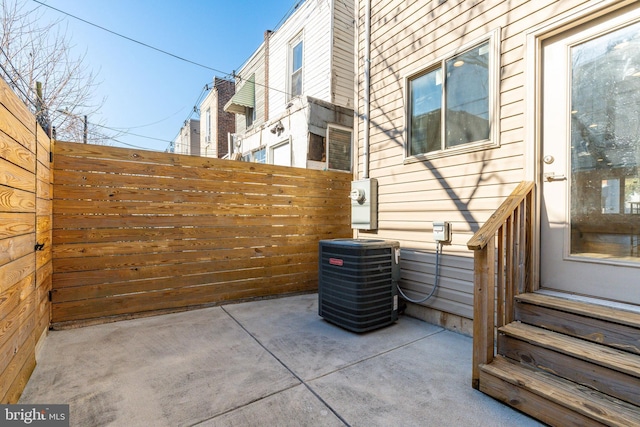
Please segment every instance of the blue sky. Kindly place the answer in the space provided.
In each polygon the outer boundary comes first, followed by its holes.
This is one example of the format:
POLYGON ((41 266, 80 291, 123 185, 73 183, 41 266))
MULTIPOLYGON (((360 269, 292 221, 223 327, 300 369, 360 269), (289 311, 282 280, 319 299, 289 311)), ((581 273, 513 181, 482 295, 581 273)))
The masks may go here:
MULTIPOLYGON (((45 7, 41 6, 45 19, 61 19, 78 55, 86 52, 86 64, 98 74, 99 87, 95 94, 95 100, 107 98, 98 117, 88 117, 89 122, 101 123, 109 127, 126 129, 130 132, 163 140, 159 141, 130 135, 120 135, 117 139, 125 143, 150 149, 164 151, 175 137, 194 105, 204 86, 221 74, 177 59, 131 42, 45 7)), ((193 61, 227 73, 238 69, 262 43, 264 31, 275 27, 298 0, 232 0, 43 0, 46 4, 131 38, 193 61)), ((25 0, 33 8, 40 6, 31 0, 25 0)), ((113 146, 127 146, 114 142, 113 146)))

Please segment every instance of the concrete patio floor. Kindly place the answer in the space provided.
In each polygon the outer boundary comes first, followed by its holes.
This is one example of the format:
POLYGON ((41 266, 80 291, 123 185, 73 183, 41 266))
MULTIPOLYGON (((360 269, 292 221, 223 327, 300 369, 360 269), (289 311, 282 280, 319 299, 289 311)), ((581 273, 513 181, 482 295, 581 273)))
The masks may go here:
POLYGON ((317 315, 317 294, 236 304, 62 331, 52 331, 46 340, 34 372, 19 403, 70 404, 70 419, 73 426, 432 426, 539 426, 537 422, 471 388, 472 339, 403 315, 395 325, 360 335, 348 332, 325 321, 317 315))

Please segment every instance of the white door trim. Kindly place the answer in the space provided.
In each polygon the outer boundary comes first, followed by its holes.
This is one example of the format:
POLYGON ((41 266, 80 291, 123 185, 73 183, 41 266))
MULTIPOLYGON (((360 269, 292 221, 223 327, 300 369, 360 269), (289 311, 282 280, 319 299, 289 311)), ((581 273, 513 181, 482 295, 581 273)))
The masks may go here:
POLYGON ((540 285, 540 215, 541 181, 540 155, 542 150, 541 126, 542 122, 541 118, 542 106, 541 102, 542 66, 542 47, 543 41, 555 35, 637 2, 637 0, 605 0, 591 2, 557 16, 525 32, 525 113, 525 126, 524 133, 525 137, 524 146, 524 176, 526 180, 535 182, 535 194, 533 248, 532 260, 534 268, 533 272, 532 289, 537 290, 540 285))

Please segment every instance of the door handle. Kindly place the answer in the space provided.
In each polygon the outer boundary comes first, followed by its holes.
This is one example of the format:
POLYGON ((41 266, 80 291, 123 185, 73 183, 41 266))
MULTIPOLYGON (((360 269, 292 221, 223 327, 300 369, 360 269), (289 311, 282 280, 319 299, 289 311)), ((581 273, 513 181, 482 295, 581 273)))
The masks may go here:
POLYGON ((550 173, 546 173, 543 175, 544 179, 548 182, 558 181, 562 181, 567 179, 565 175, 556 175, 555 173, 551 172, 550 173))

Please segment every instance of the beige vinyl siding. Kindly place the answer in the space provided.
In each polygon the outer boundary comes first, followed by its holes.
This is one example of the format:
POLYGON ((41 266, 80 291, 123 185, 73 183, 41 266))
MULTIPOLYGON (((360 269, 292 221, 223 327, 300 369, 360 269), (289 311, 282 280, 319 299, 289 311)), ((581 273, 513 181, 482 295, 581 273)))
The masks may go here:
POLYGON ((349 108, 354 108, 354 50, 355 24, 353 2, 334 1, 333 20, 332 60, 331 93, 331 103, 349 108))
MULTIPOLYGON (((526 111, 526 51, 535 47, 525 45, 526 32, 561 15, 565 15, 588 6, 608 2, 580 0, 494 0, 474 1, 462 0, 435 1, 372 0, 371 5, 371 98, 369 164, 370 176, 379 180, 379 230, 375 233, 360 232, 358 237, 400 240, 402 251, 402 278, 400 283, 410 296, 418 298, 430 292, 434 279, 436 245, 432 235, 432 222, 436 220, 452 221, 453 244, 444 246, 440 284, 436 297, 423 305, 465 317, 472 317, 473 255, 466 247, 466 242, 524 177, 525 159, 525 114, 534 113, 526 111), (430 66, 441 57, 455 53, 462 46, 487 35, 495 29, 501 30, 495 42, 499 44, 499 85, 496 91, 500 147, 412 163, 405 163, 405 77, 430 66)), ((358 3, 358 113, 363 114, 364 0, 358 3)), ((361 121, 358 126, 358 178, 363 176, 363 127, 361 121)))
POLYGON ((330 47, 331 39, 331 15, 330 2, 305 1, 301 6, 272 36, 270 40, 269 79, 270 86, 276 89, 269 92, 269 104, 270 116, 275 117, 283 114, 290 99, 285 92, 289 90, 290 69, 289 46, 291 41, 302 32, 303 48, 303 76, 302 91, 305 96, 309 96, 330 102, 330 65, 331 51, 330 47))
MULTIPOLYGON (((252 125, 253 129, 264 122, 265 92, 265 79, 264 42, 242 67, 236 74, 240 76, 244 79, 249 79, 251 75, 255 75, 255 119, 252 125)), ((240 134, 244 133, 247 129, 245 116, 236 114, 236 132, 240 134)), ((236 92, 241 88, 245 81, 236 80, 236 92)))

